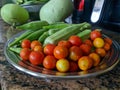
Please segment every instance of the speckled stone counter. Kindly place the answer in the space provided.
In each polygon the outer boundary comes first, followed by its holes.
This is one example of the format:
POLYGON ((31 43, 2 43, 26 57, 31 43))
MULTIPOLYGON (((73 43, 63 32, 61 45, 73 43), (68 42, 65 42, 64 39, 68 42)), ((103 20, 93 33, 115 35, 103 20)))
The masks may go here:
MULTIPOLYGON (((98 76, 97 77, 85 78, 77 80, 53 80, 37 78, 30 75, 24 73, 15 68, 7 62, 7 61, 4 55, 3 50, 4 45, 6 41, 5 35, 8 28, 7 27, 5 23, 2 23, 4 22, 0 20, 0 82, 2 90, 120 90, 120 61, 114 69, 108 72, 98 76)), ((118 42, 120 43, 120 33, 118 33, 110 31, 103 30, 104 33, 110 37, 114 39, 118 42)))

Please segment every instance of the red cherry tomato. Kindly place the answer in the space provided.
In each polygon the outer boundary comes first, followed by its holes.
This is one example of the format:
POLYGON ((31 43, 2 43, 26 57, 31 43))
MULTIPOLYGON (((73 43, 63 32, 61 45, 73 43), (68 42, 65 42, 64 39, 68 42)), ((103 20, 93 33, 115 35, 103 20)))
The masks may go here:
POLYGON ((80 45, 80 47, 81 51, 82 49, 83 55, 87 55, 90 54, 91 50, 91 46, 87 44, 84 44, 80 45))
POLYGON ((71 37, 67 40, 73 45, 80 46, 82 44, 82 40, 79 36, 74 35, 70 36, 71 37))
POLYGON ((64 46, 68 48, 69 49, 72 45, 69 41, 65 40, 62 40, 58 42, 58 46, 64 46))
POLYGON ((20 56, 22 59, 23 60, 29 60, 29 56, 31 52, 32 51, 28 48, 23 48, 20 52, 20 56))
POLYGON ((93 44, 92 40, 88 39, 87 39, 83 42, 86 44, 91 46, 92 48, 93 44))
POLYGON ((43 63, 44 55, 42 52, 34 51, 32 51, 29 56, 29 60, 31 63, 31 64, 35 65, 39 65, 43 63))
POLYGON ((72 72, 78 71, 79 67, 78 68, 78 63, 73 61, 69 61, 70 65, 69 71, 72 72))
POLYGON ((31 42, 30 40, 26 39, 24 39, 21 43, 21 47, 24 48, 30 48, 31 42))
POLYGON ((94 39, 102 36, 101 32, 99 31, 101 30, 95 29, 97 30, 93 30, 90 34, 90 35, 91 40, 95 40, 94 39))
POLYGON ((43 66, 47 69, 55 69, 56 65, 56 63, 57 59, 53 56, 51 55, 49 55, 45 57, 43 61, 43 66))
POLYGON ((72 46, 69 50, 69 58, 74 61, 76 61, 81 57, 82 57, 83 54, 82 53, 81 49, 77 46, 72 46))
POLYGON ((57 47, 53 44, 47 44, 44 48, 44 53, 47 55, 53 55, 54 48, 57 47))
POLYGON ((66 47, 62 46, 56 46, 54 50, 54 54, 55 58, 59 59, 66 58, 68 55, 68 49, 66 47))

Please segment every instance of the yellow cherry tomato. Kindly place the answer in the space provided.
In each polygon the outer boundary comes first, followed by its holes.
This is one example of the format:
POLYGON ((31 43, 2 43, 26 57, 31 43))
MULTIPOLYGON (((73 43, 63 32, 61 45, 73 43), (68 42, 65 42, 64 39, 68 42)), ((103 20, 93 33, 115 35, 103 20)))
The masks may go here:
POLYGON ((66 59, 59 59, 56 63, 56 67, 59 72, 67 72, 69 69, 69 65, 70 67, 69 61, 66 59))
POLYGON ((93 42, 94 47, 98 48, 102 48, 104 45, 104 40, 101 38, 96 38, 93 42))

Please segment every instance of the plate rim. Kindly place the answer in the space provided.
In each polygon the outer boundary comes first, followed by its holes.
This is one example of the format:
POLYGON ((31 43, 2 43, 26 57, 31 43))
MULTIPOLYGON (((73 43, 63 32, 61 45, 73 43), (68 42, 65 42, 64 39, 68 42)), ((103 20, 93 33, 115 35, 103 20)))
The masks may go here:
MULTIPOLYGON (((14 41, 15 37, 18 37, 16 36, 20 35, 24 32, 26 31, 21 31, 23 32, 20 32, 16 34, 5 43, 4 50, 4 54, 8 62, 16 68, 21 71, 25 73, 39 78, 43 78, 56 79, 77 79, 89 77, 92 77, 100 75, 110 71, 117 65, 120 60, 120 54, 118 57, 116 61, 112 66, 107 68, 108 69, 98 71, 98 72, 91 73, 87 74, 79 75, 75 75, 67 76, 69 75, 66 76, 65 74, 65 77, 61 75, 56 76, 58 75, 50 75, 46 74, 33 71, 25 68, 19 65, 13 61, 9 59, 9 58, 6 52, 7 52, 8 44, 13 38, 14 41)), ((112 39, 112 40, 114 43, 114 45, 115 43, 118 47, 120 51, 120 46, 118 42, 112 39)), ((107 35, 104 36, 109 37, 107 35)))

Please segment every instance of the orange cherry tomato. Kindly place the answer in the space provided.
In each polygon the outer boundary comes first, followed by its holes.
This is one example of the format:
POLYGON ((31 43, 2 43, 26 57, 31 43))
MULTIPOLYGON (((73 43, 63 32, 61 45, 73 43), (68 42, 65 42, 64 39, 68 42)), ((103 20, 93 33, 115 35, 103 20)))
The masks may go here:
POLYGON ((21 47, 24 48, 30 48, 31 42, 30 40, 26 39, 24 39, 21 43, 21 47))
POLYGON ((36 46, 32 49, 35 51, 42 52, 43 51, 43 47, 39 45, 36 46))
POLYGON ((32 51, 28 48, 23 48, 20 52, 20 56, 22 59, 23 60, 29 60, 29 56, 31 52, 32 51))
POLYGON ((53 55, 54 48, 57 46, 53 44, 47 44, 44 48, 44 53, 47 55, 53 55))
POLYGON ((31 42, 31 49, 34 49, 35 46, 39 46, 40 45, 41 46, 42 45, 39 41, 35 40, 31 42))
POLYGON ((104 37, 104 41, 108 43, 110 44, 108 45, 112 45, 112 40, 111 39, 106 37, 105 39, 104 37))
POLYGON ((93 65, 93 60, 88 56, 85 56, 81 57, 78 61, 78 65, 81 70, 86 70, 90 69, 93 65))
POLYGON ((103 47, 106 51, 110 50, 111 46, 109 43, 105 42, 104 46, 103 47))
POLYGON ((72 45, 69 41, 65 40, 62 40, 58 42, 58 46, 64 46, 68 48, 69 49, 72 45))
POLYGON ((82 57, 83 54, 81 50, 78 46, 72 46, 69 50, 69 58, 74 61, 78 61, 79 58, 82 57))
POLYGON ((104 57, 106 54, 106 52, 104 48, 97 48, 95 51, 96 53, 102 57, 104 57))
POLYGON ((100 56, 96 53, 90 53, 89 56, 93 61, 93 66, 95 66, 99 65, 100 61, 100 56))
POLYGON ((47 69, 55 69, 56 65, 56 63, 57 59, 53 56, 51 55, 49 55, 45 57, 43 61, 43 66, 47 69))
POLYGON ((91 46, 87 44, 84 44, 84 43, 80 45, 80 49, 82 50, 83 54, 83 55, 87 55, 90 54, 91 50, 91 46))
POLYGON ((42 52, 34 51, 32 51, 29 56, 29 60, 31 63, 31 64, 35 65, 39 65, 43 63, 44 55, 42 52))
POLYGON ((62 46, 56 46, 54 50, 54 55, 57 59, 66 58, 68 55, 68 49, 66 47, 62 46))
POLYGON ((74 35, 70 36, 71 37, 67 40, 73 45, 80 46, 82 44, 82 40, 79 36, 74 35))

